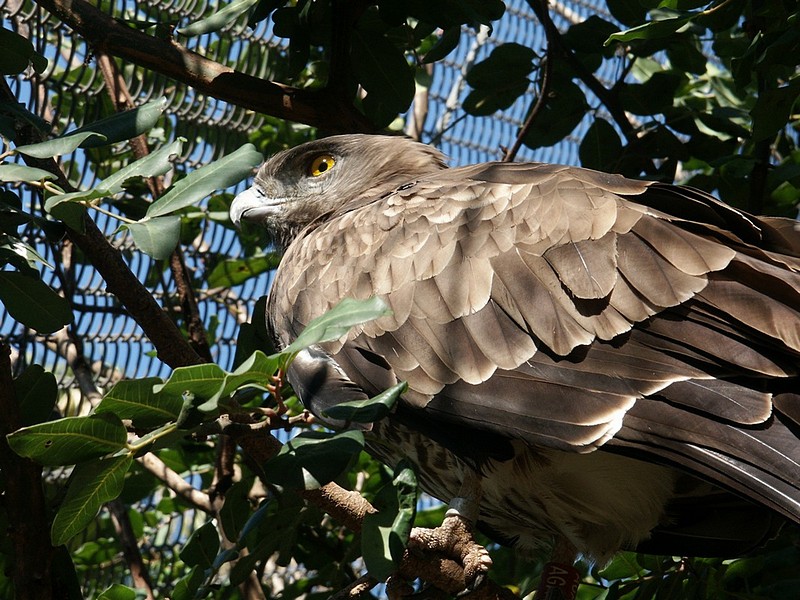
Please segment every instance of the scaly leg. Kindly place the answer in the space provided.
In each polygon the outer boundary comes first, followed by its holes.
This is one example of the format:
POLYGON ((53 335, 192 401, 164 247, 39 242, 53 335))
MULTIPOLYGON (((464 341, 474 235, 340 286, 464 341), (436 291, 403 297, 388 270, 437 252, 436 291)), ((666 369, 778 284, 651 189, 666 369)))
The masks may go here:
POLYGON ((466 586, 466 591, 474 590, 482 583, 492 564, 488 551, 474 540, 473 529, 478 518, 481 493, 480 475, 470 469, 463 481, 457 497, 451 500, 442 525, 434 529, 412 528, 409 544, 419 546, 440 553, 459 562, 464 567, 466 586))

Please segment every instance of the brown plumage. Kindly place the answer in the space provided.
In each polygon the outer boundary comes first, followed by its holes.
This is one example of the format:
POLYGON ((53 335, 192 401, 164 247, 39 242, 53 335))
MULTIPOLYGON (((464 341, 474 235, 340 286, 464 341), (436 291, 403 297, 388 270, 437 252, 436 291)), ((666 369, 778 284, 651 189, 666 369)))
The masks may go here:
POLYGON ((496 539, 526 550, 541 548, 562 535, 584 553, 604 560, 622 546, 678 554, 740 554, 772 535, 781 517, 800 522, 800 235, 796 221, 749 216, 697 190, 558 165, 489 163, 447 170, 442 156, 430 147, 400 138, 351 135, 324 139, 275 155, 260 169, 253 187, 233 201, 231 217, 263 223, 286 252, 270 292, 268 318, 279 345, 289 344, 308 322, 347 297, 381 296, 394 314, 354 329, 346 338, 302 354, 288 375, 304 403, 317 414, 334 403, 375 394, 401 380, 410 386, 392 416, 373 427, 370 450, 389 464, 406 455, 418 464, 423 489, 448 502, 470 472, 480 474, 480 524, 496 539))

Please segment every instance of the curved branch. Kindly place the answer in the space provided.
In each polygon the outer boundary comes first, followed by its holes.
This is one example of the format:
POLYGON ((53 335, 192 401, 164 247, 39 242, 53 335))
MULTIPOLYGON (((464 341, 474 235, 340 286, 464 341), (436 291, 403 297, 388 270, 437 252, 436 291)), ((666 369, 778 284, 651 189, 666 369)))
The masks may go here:
POLYGON ((79 34, 91 47, 184 83, 202 93, 244 108, 336 132, 374 132, 374 126, 345 99, 327 90, 305 90, 268 81, 240 72, 190 51, 173 40, 155 37, 129 27, 106 14, 84 0, 36 0, 37 4, 55 15, 79 34))
POLYGON ((638 140, 636 129, 627 116, 615 92, 606 88, 581 62, 571 49, 565 45, 560 32, 553 22, 548 11, 547 0, 527 0, 528 4, 544 27, 548 42, 548 58, 552 51, 566 62, 580 80, 602 103, 607 109, 629 143, 638 140))
MULTIPOLYGON (((103 278, 108 292, 118 298, 128 312, 142 329, 156 348, 159 359, 173 368, 197 364, 204 362, 190 347, 175 324, 163 310, 150 293, 132 272, 119 251, 112 246, 88 214, 83 214, 83 232, 66 227, 68 236, 86 255, 103 278)), ((75 191, 53 158, 41 159, 25 156, 26 164, 40 168, 53 174, 61 187, 66 191, 75 191)), ((17 143, 21 145, 41 141, 31 130, 18 132, 17 143)), ((14 102, 15 98, 5 81, 0 81, 0 98, 14 102)))

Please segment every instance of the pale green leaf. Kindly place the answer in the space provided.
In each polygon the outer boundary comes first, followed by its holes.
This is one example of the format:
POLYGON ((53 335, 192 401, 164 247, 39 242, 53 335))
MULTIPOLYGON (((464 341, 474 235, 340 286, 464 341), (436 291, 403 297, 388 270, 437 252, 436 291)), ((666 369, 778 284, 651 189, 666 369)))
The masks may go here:
POLYGON ((251 174, 253 168, 263 161, 263 157, 252 144, 246 144, 233 153, 193 171, 177 182, 160 198, 148 207, 146 216, 151 218, 168 214, 193 205, 216 190, 224 189, 236 184, 246 177, 251 174))
POLYGON ((129 230, 137 247, 150 257, 159 260, 168 259, 177 246, 180 238, 181 226, 181 221, 179 216, 169 215, 155 218, 145 218, 135 223, 124 224, 119 228, 129 230))
POLYGON ((195 36, 220 30, 227 25, 237 20, 240 16, 248 11, 259 0, 234 0, 226 6, 208 17, 195 22, 185 27, 176 29, 177 33, 187 36, 195 36))
POLYGON ((0 164, 0 182, 37 182, 50 179, 55 179, 55 176, 49 172, 41 169, 24 165, 10 164, 0 164))
POLYGON ((45 208, 48 212, 52 212, 53 208, 62 203, 80 201, 85 202, 100 198, 113 196, 123 190, 123 184, 129 179, 141 177, 146 178, 165 174, 172 166, 171 159, 175 156, 179 155, 185 138, 179 138, 170 144, 162 147, 146 156, 131 163, 97 184, 95 189, 55 195, 51 196, 45 203, 45 208))
POLYGON ((179 395, 160 394, 154 393, 154 386, 161 384, 161 379, 153 377, 143 379, 119 381, 107 392, 95 410, 96 414, 111 412, 121 419, 129 419, 138 427, 146 428, 163 425, 168 422, 177 420, 183 403, 179 395))
POLYGON ((86 131, 84 132, 71 134, 66 136, 56 138, 33 144, 17 147, 16 151, 25 155, 37 158, 49 158, 64 155, 72 152, 83 144, 88 139, 94 137, 98 137, 105 141, 105 136, 96 132, 86 131))
POLYGON ((119 418, 110 414, 81 417, 68 417, 49 422, 22 428, 8 435, 7 440, 14 452, 47 466, 68 465, 77 463, 102 456, 119 450, 125 446, 127 433, 119 418))
MULTIPOLYGON (((199 364, 175 369, 169 378, 164 384, 154 386, 154 392, 164 394, 180 396, 184 394, 190 394, 194 396, 196 405, 215 396, 222 387, 226 374, 217 364, 199 364)), ((213 408, 200 406, 201 410, 213 410, 213 408)))
POLYGON ((286 348, 285 353, 295 353, 311 345, 336 340, 347 334, 352 327, 385 316, 392 314, 385 302, 376 296, 366 300, 358 300, 346 298, 330 310, 310 323, 290 346, 286 348))
POLYGON ((135 600, 137 596, 136 591, 130 587, 119 584, 113 584, 96 597, 96 600, 135 600))
POLYGON ((65 497, 53 521, 51 535, 54 546, 62 545, 74 536, 84 530, 95 517, 103 504, 118 497, 122 490, 125 476, 133 461, 131 456, 126 455, 83 463, 76 466, 70 479, 65 497))

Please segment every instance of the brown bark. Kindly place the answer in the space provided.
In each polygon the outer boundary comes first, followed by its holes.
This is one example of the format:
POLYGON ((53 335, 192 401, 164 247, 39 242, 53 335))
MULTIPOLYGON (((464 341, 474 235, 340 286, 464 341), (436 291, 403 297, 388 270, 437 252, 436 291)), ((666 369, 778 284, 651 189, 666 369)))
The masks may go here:
POLYGON ((49 518, 42 487, 42 467, 30 460, 19 456, 10 449, 5 436, 22 425, 17 398, 14 393, 10 357, 10 347, 0 343, 0 411, 4 417, 0 421, 0 462, 5 486, 3 501, 9 524, 6 532, 13 548, 13 561, 9 568, 14 587, 16 600, 47 600, 58 596, 59 585, 54 576, 52 566, 54 554, 49 532, 49 518))
POLYGON ((55 15, 74 30, 93 48, 159 73, 190 86, 199 92, 245 108, 284 119, 307 124, 332 132, 374 132, 374 126, 353 107, 351 99, 343 97, 328 89, 306 90, 268 81, 240 72, 188 50, 172 39, 171 34, 155 37, 129 27, 106 14, 84 0, 37 0, 37 4, 55 15))

